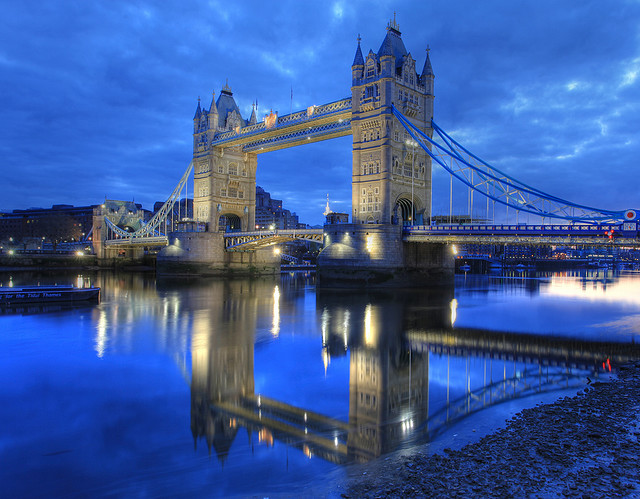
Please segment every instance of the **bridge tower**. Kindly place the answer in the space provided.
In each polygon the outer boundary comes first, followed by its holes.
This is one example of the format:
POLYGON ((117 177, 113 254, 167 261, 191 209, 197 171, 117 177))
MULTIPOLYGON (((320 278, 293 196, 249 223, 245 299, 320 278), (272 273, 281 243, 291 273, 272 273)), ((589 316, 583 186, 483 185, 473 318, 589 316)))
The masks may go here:
POLYGON ((352 172, 352 219, 355 224, 383 224, 409 222, 422 223, 430 217, 431 203, 431 158, 418 147, 414 146, 410 137, 392 113, 391 106, 394 105, 417 126, 432 137, 431 120, 433 116, 434 80, 428 49, 422 72, 418 74, 416 70, 416 61, 406 49, 395 19, 388 23, 386 35, 377 53, 370 50, 364 58, 359 37, 352 68, 352 119, 353 149, 352 172))
POLYGON ((352 67, 352 104, 351 127, 353 138, 352 177, 352 224, 326 224, 324 228, 324 248, 318 258, 317 276, 319 285, 341 283, 346 285, 407 286, 430 284, 449 284, 453 278, 453 248, 443 243, 416 244, 403 241, 402 228, 404 223, 417 224, 428 223, 431 212, 431 158, 411 139, 393 113, 393 105, 399 110, 419 129, 432 136, 431 120, 433 116, 434 78, 428 50, 422 72, 416 72, 416 61, 406 49, 395 17, 387 26, 387 33, 377 53, 371 50, 363 57, 359 38, 352 67))
POLYGON ((194 219, 208 223, 208 231, 213 232, 223 231, 227 228, 235 230, 253 230, 255 223, 255 200, 257 157, 256 153, 242 152, 242 145, 232 146, 210 146, 214 136, 227 132, 236 133, 243 127, 257 123, 255 108, 248 120, 243 119, 230 87, 226 83, 216 101, 214 92, 209 109, 201 108, 199 99, 194 119, 193 142, 194 187, 194 219))

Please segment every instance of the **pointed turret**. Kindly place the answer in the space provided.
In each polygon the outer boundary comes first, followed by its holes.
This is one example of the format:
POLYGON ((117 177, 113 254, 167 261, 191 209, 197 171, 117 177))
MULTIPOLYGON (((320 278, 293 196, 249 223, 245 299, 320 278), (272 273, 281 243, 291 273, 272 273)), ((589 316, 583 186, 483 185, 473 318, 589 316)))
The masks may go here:
POLYGON ((358 35, 357 42, 357 47, 354 59, 352 66, 364 66, 364 60, 363 55, 361 49, 361 39, 360 35, 358 35))
POLYGON ((432 96, 434 92, 434 75, 431 64, 429 52, 430 52, 430 48, 428 46, 426 50, 427 53, 425 62, 420 78, 422 86, 424 84, 426 94, 432 96))
POLYGON ((429 54, 431 48, 427 48, 426 51, 427 53, 425 62, 421 75, 422 78, 425 78, 427 76, 434 76, 433 74, 432 67, 429 54))
POLYGON ((252 125, 257 123, 256 110, 256 106, 254 102, 252 105, 252 111, 251 115, 249 119, 249 124, 252 125))
POLYGON ((219 128, 229 130, 234 128, 242 120, 244 122, 239 109, 233 97, 233 94, 227 80, 226 84, 222 89, 216 103, 219 117, 218 124, 219 128))
POLYGON ((193 119, 198 121, 201 116, 202 111, 200 103, 200 97, 198 97, 198 102, 196 111, 193 119))
POLYGON ((362 38, 358 35, 357 42, 357 47, 352 66, 352 85, 355 85, 358 80, 363 77, 364 73, 364 59, 362 53, 360 44, 362 38))
POLYGON ((218 111, 215 100, 215 90, 212 93, 212 99, 210 107, 208 114, 209 125, 209 129, 216 130, 218 125, 218 111))
POLYGON ((398 68, 402 66, 404 58, 407 54, 407 51, 401 37, 398 24, 396 23, 395 12, 394 19, 387 24, 387 33, 378 51, 377 55, 380 59, 382 72, 386 76, 395 76, 398 68), (395 58, 395 64, 389 64, 392 57, 395 58))
POLYGON ((200 97, 198 97, 198 103, 196 111, 194 115, 193 121, 194 125, 193 132, 194 134, 198 132, 199 130, 201 117, 202 115, 202 111, 200 103, 200 97))

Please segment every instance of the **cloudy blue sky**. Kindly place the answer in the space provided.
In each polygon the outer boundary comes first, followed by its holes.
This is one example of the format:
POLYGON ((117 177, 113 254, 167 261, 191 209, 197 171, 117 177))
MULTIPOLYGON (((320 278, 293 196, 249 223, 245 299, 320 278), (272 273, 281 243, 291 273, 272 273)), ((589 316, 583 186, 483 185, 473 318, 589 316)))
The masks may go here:
MULTIPOLYGON (((395 10, 406 47, 422 67, 428 43, 436 80, 435 121, 477 155, 531 185, 573 201, 611 209, 640 208, 640 0, 544 0, 512 2, 507 0, 355 1, 118 1, 24 0, 0 2, 0 177, 2 210, 66 203, 78 205, 100 203, 104 198, 134 200, 150 209, 154 201, 167 198, 192 156, 192 120, 199 95, 208 107, 212 90, 218 94, 227 78, 245 118, 250 114, 252 101, 259 101, 259 116, 272 110, 288 114, 293 90, 293 110, 350 96, 350 67, 360 33, 363 51, 378 50, 395 10)), ((327 192, 336 211, 351 211, 351 137, 260 155, 257 182, 309 224, 321 223, 327 192)), ((438 188, 447 177, 435 172, 434 212, 448 211, 448 188, 438 188)))

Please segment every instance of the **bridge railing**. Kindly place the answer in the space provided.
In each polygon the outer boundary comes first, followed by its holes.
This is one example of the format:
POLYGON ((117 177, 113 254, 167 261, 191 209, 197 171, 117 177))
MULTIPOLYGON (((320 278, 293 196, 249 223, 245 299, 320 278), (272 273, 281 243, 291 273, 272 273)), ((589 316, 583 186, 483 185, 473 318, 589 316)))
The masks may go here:
POLYGON ((554 224, 546 225, 538 224, 534 225, 514 224, 497 225, 493 224, 453 224, 408 226, 403 229, 404 234, 462 234, 505 235, 565 235, 600 236, 612 239, 620 235, 627 237, 637 237, 638 233, 637 222, 620 224, 600 224, 596 225, 584 224, 554 224))

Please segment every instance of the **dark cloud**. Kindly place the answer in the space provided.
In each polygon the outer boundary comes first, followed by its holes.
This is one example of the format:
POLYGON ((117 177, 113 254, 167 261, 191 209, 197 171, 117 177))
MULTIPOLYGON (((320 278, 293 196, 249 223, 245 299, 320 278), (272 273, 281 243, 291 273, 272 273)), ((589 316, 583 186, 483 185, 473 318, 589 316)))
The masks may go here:
MULTIPOLYGON (((259 101, 259 117, 271 109, 283 113, 350 96, 350 67, 360 33, 364 51, 379 49, 386 23, 396 10, 405 45, 421 67, 429 44, 436 81, 435 121, 480 157, 533 185, 569 199, 614 209, 640 206, 637 169, 640 96, 640 4, 631 0, 566 2, 445 1, 425 2, 400 1, 162 2, 27 1, 2 3, 3 28, 0 32, 0 110, 0 183, 3 187, 2 209, 48 206, 54 203, 95 204, 104 198, 135 199, 148 207, 171 192, 191 158, 192 118, 198 95, 208 107, 212 91, 219 92, 227 77, 241 110, 248 116, 253 102, 259 101)), ((328 192, 336 208, 350 211, 351 146, 348 138, 259 156, 258 182, 308 223, 320 223, 328 192)), ((434 208, 448 205, 448 198, 436 199, 448 188, 434 194, 434 208)))

